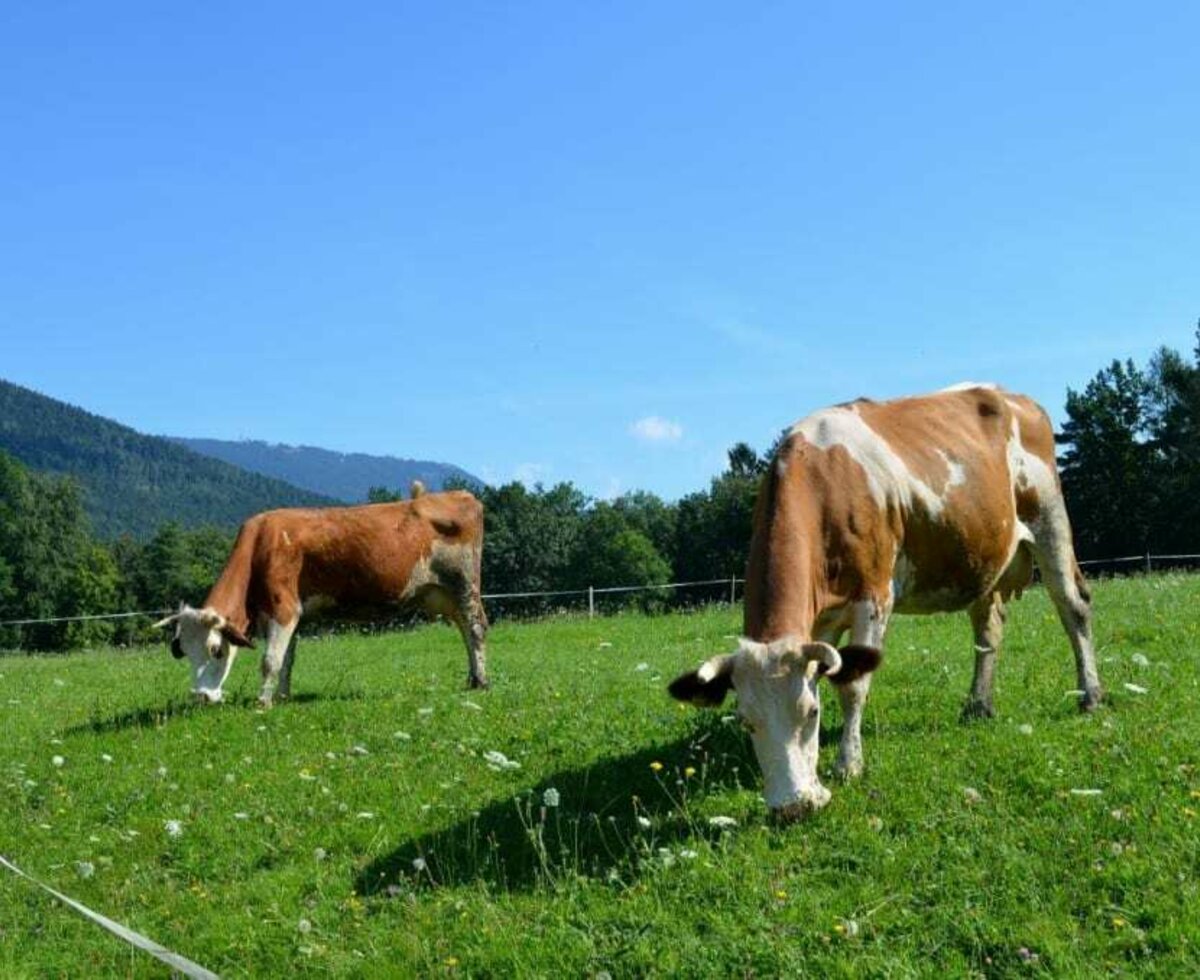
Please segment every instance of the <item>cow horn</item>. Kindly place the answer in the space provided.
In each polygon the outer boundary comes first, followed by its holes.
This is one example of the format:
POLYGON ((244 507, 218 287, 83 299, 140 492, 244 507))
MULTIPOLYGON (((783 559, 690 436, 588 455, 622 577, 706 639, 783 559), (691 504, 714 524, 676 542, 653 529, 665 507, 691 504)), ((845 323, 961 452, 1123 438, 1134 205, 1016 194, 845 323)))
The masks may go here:
POLYGON ((830 675, 837 674, 842 668, 842 659, 837 649, 828 643, 822 642, 806 643, 802 648, 802 657, 805 665, 816 663, 819 674, 830 675))
POLYGON ((181 614, 177 612, 166 617, 152 624, 152 628, 155 629, 166 627, 175 622, 179 619, 181 614))

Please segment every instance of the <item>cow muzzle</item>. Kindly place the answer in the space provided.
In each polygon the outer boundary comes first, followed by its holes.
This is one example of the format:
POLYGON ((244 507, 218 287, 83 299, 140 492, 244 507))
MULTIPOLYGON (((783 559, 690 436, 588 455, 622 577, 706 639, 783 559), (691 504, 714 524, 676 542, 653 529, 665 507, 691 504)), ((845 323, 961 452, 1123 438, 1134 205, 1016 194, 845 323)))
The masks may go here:
POLYGON ((197 689, 192 692, 199 704, 217 704, 223 702, 223 692, 219 690, 214 691, 201 689, 197 689))
POLYGON ((780 824, 791 824, 808 818, 827 805, 832 797, 830 791, 823 786, 818 786, 803 797, 769 808, 770 819, 774 822, 780 824))

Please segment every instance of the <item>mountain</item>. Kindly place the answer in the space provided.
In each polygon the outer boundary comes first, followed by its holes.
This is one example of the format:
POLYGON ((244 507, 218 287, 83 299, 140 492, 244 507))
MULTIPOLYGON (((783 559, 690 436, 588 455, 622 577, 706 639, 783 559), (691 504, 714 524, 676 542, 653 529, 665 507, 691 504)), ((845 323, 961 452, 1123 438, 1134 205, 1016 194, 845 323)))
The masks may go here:
POLYGON ((340 501, 201 455, 169 439, 145 435, 123 425, 14 384, 0 380, 0 447, 32 469, 74 476, 83 487, 86 507, 94 529, 100 536, 113 538, 125 532, 144 539, 169 520, 190 527, 209 524, 232 527, 257 511, 284 506, 318 506, 334 504, 340 501))
POLYGON ((407 493, 412 481, 419 478, 429 490, 440 490, 449 479, 483 486, 483 481, 457 466, 446 463, 353 453, 341 453, 309 446, 293 446, 255 441, 226 441, 213 439, 172 437, 177 442, 195 451, 257 473, 283 480, 296 486, 351 502, 365 501, 369 488, 382 486, 407 493))

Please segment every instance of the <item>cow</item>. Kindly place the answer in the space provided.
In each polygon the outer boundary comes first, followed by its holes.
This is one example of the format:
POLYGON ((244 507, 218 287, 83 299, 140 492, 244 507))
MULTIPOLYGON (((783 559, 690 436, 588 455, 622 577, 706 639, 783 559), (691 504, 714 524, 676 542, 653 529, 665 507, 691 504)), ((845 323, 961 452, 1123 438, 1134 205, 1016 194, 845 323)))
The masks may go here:
POLYGON ((673 697, 704 706, 717 706, 732 687, 764 776, 764 799, 771 812, 784 821, 804 817, 831 799, 817 772, 821 677, 834 682, 845 718, 834 772, 844 779, 862 772, 861 722, 891 614, 967 610, 974 633, 975 670, 963 718, 993 716, 993 674, 1002 636, 1006 603, 1030 583, 1035 562, 1074 650, 1081 709, 1091 712, 1103 698, 1092 642, 1090 596, 1074 555, 1070 525, 1056 468, 1052 425, 1045 411, 1031 399, 990 384, 969 383, 931 394, 880 402, 863 399, 817 411, 787 430, 763 477, 756 502, 745 584, 744 637, 734 653, 715 657, 669 684, 673 697), (848 631, 850 644, 838 651, 836 645, 848 631))
POLYGON ((480 593, 483 522, 482 504, 467 491, 425 494, 417 483, 410 501, 314 509, 278 509, 257 514, 242 524, 227 562, 200 609, 184 606, 155 626, 175 625, 171 648, 174 657, 191 661, 194 695, 203 702, 221 702, 223 685, 238 649, 253 646, 252 635, 265 638, 259 704, 269 708, 276 696, 289 697, 298 623, 302 614, 336 610, 339 615, 360 617, 411 610, 444 617, 458 626, 468 650, 468 687, 486 688, 486 619, 480 593))

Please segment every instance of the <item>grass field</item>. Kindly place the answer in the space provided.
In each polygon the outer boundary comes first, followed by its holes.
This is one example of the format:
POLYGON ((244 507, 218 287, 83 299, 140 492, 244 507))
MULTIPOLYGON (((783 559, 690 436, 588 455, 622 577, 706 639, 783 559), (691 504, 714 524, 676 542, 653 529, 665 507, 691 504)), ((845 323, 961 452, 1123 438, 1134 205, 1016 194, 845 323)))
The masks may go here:
MULTIPOLYGON (((1044 594, 1036 590, 1014 606, 998 673, 995 721, 963 725, 957 720, 973 666, 966 617, 896 618, 865 716, 866 776, 843 787, 830 774, 840 717, 832 691, 824 699, 822 767, 834 801, 812 821, 782 829, 767 824, 748 738, 719 711, 684 709, 665 697, 665 682, 711 653, 729 651, 740 613, 727 608, 661 617, 572 618, 493 628, 490 639, 491 692, 464 692, 465 656, 455 633, 440 625, 396 635, 312 640, 299 648, 292 701, 265 713, 256 710, 257 655, 245 654, 233 670, 227 705, 201 709, 186 702, 187 671, 163 649, 1 660, 0 853, 52 885, 225 976, 779 976, 1200 976, 1200 577, 1163 576, 1095 584, 1097 642, 1109 704, 1091 718, 1076 714, 1070 649, 1044 594)), ((13 875, 0 871, 0 976, 163 976, 167 971, 13 875)))

